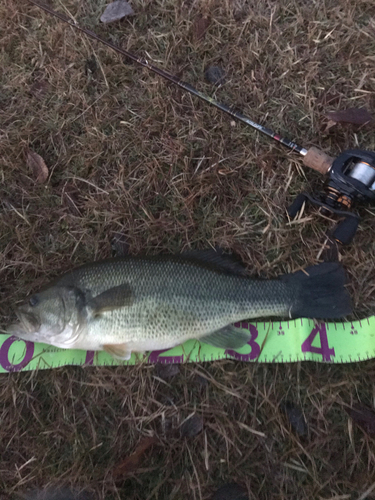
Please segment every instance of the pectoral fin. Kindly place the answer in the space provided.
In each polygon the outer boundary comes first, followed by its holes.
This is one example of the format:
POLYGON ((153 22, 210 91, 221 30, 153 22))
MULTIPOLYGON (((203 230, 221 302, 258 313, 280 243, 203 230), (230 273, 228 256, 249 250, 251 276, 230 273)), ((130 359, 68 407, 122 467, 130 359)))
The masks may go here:
POLYGON ((89 307, 92 309, 94 314, 98 315, 104 312, 110 311, 127 306, 129 306, 133 303, 134 299, 131 288, 129 284, 124 284, 111 288, 103 292, 95 297, 90 299, 88 303, 89 307))
POLYGON ((237 328, 231 325, 229 325, 208 335, 199 339, 201 341, 215 347, 226 349, 237 349, 241 347, 247 343, 251 339, 251 334, 237 328))
POLYGON ((124 360, 129 360, 132 354, 130 350, 128 349, 127 344, 123 343, 125 344, 109 344, 103 345, 103 350, 112 355, 114 358, 124 360))

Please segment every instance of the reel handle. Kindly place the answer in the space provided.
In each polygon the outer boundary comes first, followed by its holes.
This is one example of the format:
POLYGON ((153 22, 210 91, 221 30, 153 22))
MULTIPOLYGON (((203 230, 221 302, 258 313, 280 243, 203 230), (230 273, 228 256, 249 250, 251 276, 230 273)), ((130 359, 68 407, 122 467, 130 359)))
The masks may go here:
POLYGON ((322 151, 315 147, 311 147, 307 152, 303 159, 303 163, 304 165, 313 169, 324 175, 328 173, 335 159, 322 151))

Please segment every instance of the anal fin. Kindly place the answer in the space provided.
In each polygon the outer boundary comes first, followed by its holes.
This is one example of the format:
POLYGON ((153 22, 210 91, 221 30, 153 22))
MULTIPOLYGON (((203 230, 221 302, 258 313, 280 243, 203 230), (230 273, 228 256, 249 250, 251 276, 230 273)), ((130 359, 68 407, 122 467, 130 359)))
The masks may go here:
POLYGON ((125 360, 129 360, 131 357, 132 352, 128 349, 127 344, 123 343, 125 344, 107 344, 103 345, 103 350, 110 354, 116 359, 125 360))
POLYGON ((237 349, 241 347, 247 343, 251 339, 251 334, 235 327, 231 325, 229 325, 208 335, 199 339, 201 341, 215 347, 226 349, 237 349))

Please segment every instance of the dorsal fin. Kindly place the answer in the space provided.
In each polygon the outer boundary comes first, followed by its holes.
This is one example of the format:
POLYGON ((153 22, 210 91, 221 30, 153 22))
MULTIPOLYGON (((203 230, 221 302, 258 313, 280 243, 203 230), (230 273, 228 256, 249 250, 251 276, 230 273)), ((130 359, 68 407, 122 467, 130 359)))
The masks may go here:
POLYGON ((231 274, 237 275, 248 276, 246 269, 243 264, 238 257, 232 254, 226 254, 220 247, 215 249, 199 250, 190 251, 182 253, 182 257, 188 258, 199 262, 208 264, 215 267, 219 270, 226 273, 231 274))

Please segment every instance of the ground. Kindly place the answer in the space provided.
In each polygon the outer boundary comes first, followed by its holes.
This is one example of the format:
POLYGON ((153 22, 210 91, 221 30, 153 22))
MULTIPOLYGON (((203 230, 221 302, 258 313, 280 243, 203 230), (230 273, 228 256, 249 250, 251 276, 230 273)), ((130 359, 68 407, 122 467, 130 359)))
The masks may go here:
MULTIPOLYGON (((297 221, 288 223, 286 208, 300 191, 322 189, 320 174, 301 167, 301 158, 141 67, 125 61, 119 55, 46 14, 26 0, 2 0, 0 7, 1 206, 0 221, 0 307, 2 327, 10 321, 13 304, 60 272, 78 264, 110 256, 114 252, 153 253, 219 246, 239 254, 251 272, 268 278, 318 262, 322 255, 326 231, 334 221, 310 209, 297 221), (25 162, 27 147, 43 157, 49 169, 49 179, 40 185, 25 162)), ((362 499, 375 497, 374 441, 350 421, 344 407, 358 402, 373 407, 373 361, 342 366, 307 363, 275 366, 223 361, 202 365, 184 365, 171 374, 152 366, 84 369, 76 367, 0 376, 0 499, 8 500, 38 487, 61 484, 94 493, 98 499, 209 499, 222 484, 235 481, 247 489, 249 499, 362 499), (128 476, 115 477, 112 471, 150 435, 158 439, 128 476), (302 433, 292 428, 283 409, 287 401, 302 411, 308 427, 302 433), (181 436, 180 426, 193 412, 203 419, 203 431, 194 436, 181 436)), ((133 0, 134 17, 106 26, 99 22, 106 0, 62 1, 49 4, 122 47, 146 58, 219 100, 232 105, 259 122, 307 147, 315 145, 334 156, 349 148, 375 149, 373 129, 336 126, 326 130, 325 111, 355 107, 375 108, 375 7, 372 0, 267 0, 242 1, 226 0, 133 0), (206 67, 214 64, 226 71, 225 83, 218 88, 203 79, 206 67)), ((372 206, 361 206, 361 224, 352 246, 339 248, 339 258, 348 271, 356 318, 364 318, 375 313, 374 214, 372 206)))

